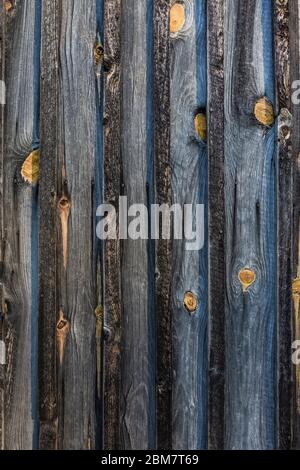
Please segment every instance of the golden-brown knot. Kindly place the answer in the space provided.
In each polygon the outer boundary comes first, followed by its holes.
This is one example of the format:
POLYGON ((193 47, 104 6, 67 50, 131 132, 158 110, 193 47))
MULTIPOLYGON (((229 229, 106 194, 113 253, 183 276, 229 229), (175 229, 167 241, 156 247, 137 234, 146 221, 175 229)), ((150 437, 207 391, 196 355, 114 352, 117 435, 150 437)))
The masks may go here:
POLYGON ((176 33, 180 31, 183 27, 185 23, 185 8, 183 4, 179 2, 175 2, 172 6, 170 10, 170 32, 172 33, 176 33))
POLYGON ((206 116, 203 112, 198 112, 200 113, 197 113, 194 119, 195 132, 199 137, 199 138, 205 142, 206 142, 207 133, 207 129, 206 116))
POLYGON ((242 286, 244 292, 246 292, 249 287, 254 283, 256 279, 256 275, 254 271, 250 269, 246 268, 241 270, 240 271, 238 275, 239 281, 241 282, 242 286))
POLYGON ((197 298, 193 292, 188 291, 188 292, 185 293, 184 298, 184 306, 189 313, 193 313, 197 308, 197 298))
POLYGON ((255 117, 259 123, 267 127, 271 127, 274 123, 274 112, 272 103, 265 97, 262 97, 255 103, 254 112, 255 117))
POLYGON ((34 185, 38 182, 39 176, 40 149, 36 149, 30 153, 24 162, 21 169, 21 174, 24 180, 29 183, 29 184, 34 185))

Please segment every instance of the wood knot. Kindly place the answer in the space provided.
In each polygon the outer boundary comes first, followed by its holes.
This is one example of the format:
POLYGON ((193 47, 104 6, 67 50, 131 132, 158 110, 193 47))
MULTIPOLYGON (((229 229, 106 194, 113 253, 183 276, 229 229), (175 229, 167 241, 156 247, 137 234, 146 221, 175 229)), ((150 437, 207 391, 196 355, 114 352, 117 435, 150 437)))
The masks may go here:
POLYGON ((69 321, 64 318, 64 313, 60 310, 60 314, 56 329, 57 338, 58 350, 60 362, 62 364, 64 353, 65 343, 67 335, 69 332, 70 326, 69 321))
POLYGON ((207 128, 206 117, 205 113, 201 112, 200 112, 196 114, 194 120, 195 131, 196 133, 202 141, 206 142, 207 132, 207 128))
POLYGON ((263 125, 267 127, 271 127, 274 123, 274 112, 272 103, 265 97, 262 97, 255 103, 254 112, 255 117, 258 122, 263 125))
POLYGON ((63 211, 65 211, 69 209, 70 207, 70 203, 68 199, 64 196, 59 200, 58 206, 59 204, 59 209, 63 211))
POLYGON ((175 2, 172 6, 170 10, 170 32, 172 33, 176 33, 180 31, 183 27, 185 23, 185 8, 183 4, 179 2, 175 2))
POLYGON ((256 275, 254 271, 246 268, 240 271, 238 275, 239 280, 242 285, 243 291, 246 292, 249 287, 254 283, 256 279, 256 275))
POLYGON ((41 150, 37 149, 30 153, 24 162, 21 169, 21 174, 24 180, 29 183, 29 184, 34 185, 38 182, 39 176, 39 167, 40 155, 40 151, 41 150))
POLYGON ((197 308, 197 298, 193 292, 188 291, 188 292, 185 293, 184 298, 184 306, 189 313, 194 313, 197 308))
POLYGON ((4 3, 4 8, 6 12, 10 12, 13 8, 13 5, 11 1, 7 0, 5 0, 4 3))
POLYGON ((94 63, 97 67, 98 66, 102 63, 104 55, 104 50, 102 44, 98 42, 96 42, 94 46, 93 54, 94 56, 94 63))

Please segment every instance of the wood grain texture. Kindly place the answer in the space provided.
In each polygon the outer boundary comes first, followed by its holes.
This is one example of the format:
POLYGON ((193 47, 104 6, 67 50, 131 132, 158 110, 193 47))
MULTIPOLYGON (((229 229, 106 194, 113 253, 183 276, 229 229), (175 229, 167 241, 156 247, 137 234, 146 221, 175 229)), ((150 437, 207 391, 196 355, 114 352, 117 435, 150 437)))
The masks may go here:
MULTIPOLYGON (((299 254, 300 238, 300 167, 299 163, 300 145, 300 130, 297 124, 300 119, 300 107, 296 102, 292 102, 292 111, 293 121, 291 138, 292 148, 292 196, 293 200, 292 239, 292 251, 291 255, 292 271, 291 273, 293 281, 300 277, 300 258, 299 254)), ((291 0, 289 3, 289 9, 290 13, 289 20, 289 34, 290 40, 289 44, 290 50, 290 80, 291 84, 295 81, 299 80, 300 74, 300 12, 298 0, 291 0)), ((298 404, 300 397, 300 392, 299 383, 297 383, 297 375, 299 378, 299 365, 292 365, 292 406, 291 410, 292 414, 292 448, 296 449, 300 449, 300 413, 298 404)), ((300 334, 299 327, 300 323, 299 312, 299 294, 297 291, 293 296, 293 311, 291 343, 300 339, 300 334)))
POLYGON ((1 274, 2 294, 2 333, 6 346, 6 364, 1 383, 1 389, 4 406, 2 417, 2 446, 6 449, 30 449, 34 446, 35 414, 34 390, 38 387, 34 379, 34 367, 32 355, 32 327, 32 309, 37 293, 32 274, 34 260, 32 250, 32 234, 34 227, 33 201, 35 196, 31 186, 22 179, 20 171, 23 162, 32 149, 35 131, 35 95, 39 93, 34 81, 34 56, 35 52, 36 2, 29 0, 25 2, 17 1, 8 13, 1 13, 4 29, 2 39, 5 43, 5 61, 3 73, 7 90, 5 116, 2 131, 2 150, 3 172, 1 176, 2 182, 3 212, 1 237, 2 243, 2 270, 1 274))
POLYGON ((58 446, 67 449, 91 449, 95 447, 96 435, 95 409, 96 371, 96 361, 95 344, 97 295, 95 289, 94 262, 94 223, 95 213, 94 200, 96 137, 96 85, 94 63, 94 46, 97 36, 96 3, 91 0, 80 2, 73 0, 61 3, 60 63, 61 71, 61 121, 59 173, 59 182, 57 208, 58 212, 60 249, 58 256, 59 282, 59 308, 56 338, 59 355, 58 386, 58 394, 60 415, 58 425, 59 439, 58 446))
MULTIPOLYGON (((4 167, 4 139, 5 111, 5 104, 1 102, 0 107, 0 182, 1 180, 0 189, 0 233, 1 237, 0 252, 0 273, 2 278, 3 267, 4 245, 2 241, 3 239, 4 228, 3 223, 4 206, 3 193, 3 179, 4 175, 3 171, 4 167)), ((0 367, 0 449, 4 450, 4 442, 5 398, 5 364, 1 364, 0 367)), ((5 82, 5 34, 6 26, 4 9, 0 9, 0 78, 4 84, 5 82)), ((2 283, 0 283, 0 310, 1 314, 0 321, 0 337, 1 341, 5 342, 5 314, 4 316, 5 305, 4 292, 2 283)))
MULTIPOLYGON (((172 365, 173 373, 172 396, 172 449, 195 449, 204 448, 206 444, 207 373, 207 264, 206 247, 199 251, 188 251, 186 241, 174 240, 172 255, 172 320, 173 324, 172 347, 172 365), (183 304, 184 296, 190 290, 197 299, 197 308, 192 315, 188 313, 183 304)), ((205 2, 183 1, 185 12, 185 22, 182 28, 176 33, 171 34, 171 72, 170 95, 171 135, 172 202, 180 204, 207 204, 207 162, 206 143, 200 139, 195 130, 194 119, 199 109, 206 109, 206 25, 205 2)))
POLYGON ((208 2, 208 102, 208 139, 209 177, 209 318, 209 361, 208 384, 208 449, 222 449, 224 445, 224 379, 225 357, 225 339, 224 335, 225 321, 225 274, 226 270, 225 261, 225 238, 224 170, 224 4, 223 0, 219 0, 212 2, 208 2))
POLYGON ((225 448, 230 449, 269 449, 275 447, 275 365, 276 313, 276 202, 275 129, 261 126, 254 118, 253 111, 256 100, 264 96, 274 105, 274 69, 272 48, 273 40, 272 30, 273 12, 272 2, 268 0, 248 2, 225 0, 225 65, 225 205, 226 227, 226 342, 225 355, 226 365, 225 388, 225 448), (238 277, 239 271, 245 268, 251 269, 255 274, 256 281, 244 292, 238 277), (258 55, 264 59, 257 62, 258 55))
MULTIPOLYGON (((155 325, 149 276, 149 259, 150 241, 142 239, 133 240, 129 238, 122 243, 122 349, 121 430, 122 446, 126 449, 142 449, 153 448, 155 444, 155 388, 154 384, 155 362, 154 330, 155 325)), ((122 138, 121 142, 123 187, 121 192, 128 197, 128 207, 132 204, 143 204, 147 206, 149 202, 148 189, 152 185, 148 171, 152 154, 151 148, 152 142, 151 129, 147 128, 150 110, 147 96, 151 71, 147 58, 149 45, 147 30, 152 24, 152 15, 147 14, 152 11, 152 1, 138 2, 134 0, 123 0, 122 7, 121 65, 122 69, 122 138)))
POLYGON ((58 432, 57 427, 58 421, 57 392, 57 368, 56 327, 58 316, 57 268, 57 255, 59 248, 57 244, 58 223, 57 214, 57 172, 59 147, 58 143, 59 121, 59 84, 58 69, 59 65, 58 48, 60 10, 58 1, 47 0, 42 3, 42 37, 41 60, 41 103, 47 102, 47 107, 41 107, 41 142, 39 188, 39 326, 39 393, 40 449, 53 449, 57 447, 58 432))
MULTIPOLYGON (((104 398, 103 417, 104 449, 120 449, 120 354, 121 332, 121 274, 120 269, 121 261, 119 240, 105 240, 105 265, 104 298, 105 305, 104 318, 104 398)), ((121 92, 120 78, 121 12, 121 0, 105 0, 104 5, 104 114, 105 121, 104 134, 104 201, 111 204, 118 210, 118 198, 120 194, 121 182, 121 156, 120 152, 121 146, 120 136, 121 110, 120 104, 121 92)))
MULTIPOLYGON (((7 88, 6 104, 0 107, 0 348, 5 340, 6 364, 0 359, 0 449, 175 449, 279 449, 300 448, 300 366, 292 364, 293 341, 300 339, 300 163, 300 106, 291 102, 291 82, 300 78, 300 0, 11 0, 0 4, 0 76, 7 88), (128 196, 128 205, 205 203, 205 246, 199 251, 187 251, 186 240, 98 240, 96 234, 96 208, 102 201, 113 205, 119 215, 119 196, 128 196)), ((148 214, 148 232, 154 227, 148 214)))
MULTIPOLYGON (((160 205, 165 204, 171 205, 171 177, 170 154, 170 51, 169 22, 170 0, 154 0, 154 72, 153 90, 154 112, 154 156, 155 178, 155 202, 160 205)), ((156 440, 158 449, 170 449, 172 440, 171 415, 172 367, 171 310, 171 287, 172 271, 171 266, 172 244, 170 240, 156 240, 155 279, 156 345, 156 365, 157 369, 156 380, 156 440)))
POLYGON ((275 57, 277 96, 278 132, 278 253, 278 285, 277 289, 278 303, 278 370, 277 375, 278 379, 278 394, 277 403, 278 411, 277 448, 282 449, 289 449, 291 445, 291 403, 292 399, 291 364, 292 351, 291 347, 292 339, 291 335, 292 329, 292 299, 290 294, 292 289, 292 225, 293 221, 292 162, 291 133, 291 97, 289 55, 289 8, 293 8, 289 6, 289 1, 275 1, 274 7, 275 57), (284 199, 279 195, 285 194, 284 199))

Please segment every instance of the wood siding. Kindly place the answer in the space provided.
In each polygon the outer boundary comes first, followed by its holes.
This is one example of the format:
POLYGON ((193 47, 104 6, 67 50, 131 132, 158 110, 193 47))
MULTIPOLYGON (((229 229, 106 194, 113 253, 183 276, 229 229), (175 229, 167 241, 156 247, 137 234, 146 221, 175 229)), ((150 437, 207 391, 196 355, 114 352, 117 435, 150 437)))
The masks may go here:
POLYGON ((291 97, 300 76, 300 0, 4 0, 0 6, 0 81, 6 88, 6 100, 0 104, 0 290, 1 321, 0 340, 5 346, 5 358, 0 360, 0 449, 283 449, 300 448, 300 366, 291 361, 300 333, 299 187, 300 107, 291 97), (204 205, 204 246, 191 252, 186 239, 131 239, 118 222, 126 196, 127 206, 140 203, 141 217, 151 233, 156 226, 150 216, 152 204, 204 205), (103 202, 116 210, 116 231, 122 238, 99 240, 95 231, 100 218, 97 208, 103 202))

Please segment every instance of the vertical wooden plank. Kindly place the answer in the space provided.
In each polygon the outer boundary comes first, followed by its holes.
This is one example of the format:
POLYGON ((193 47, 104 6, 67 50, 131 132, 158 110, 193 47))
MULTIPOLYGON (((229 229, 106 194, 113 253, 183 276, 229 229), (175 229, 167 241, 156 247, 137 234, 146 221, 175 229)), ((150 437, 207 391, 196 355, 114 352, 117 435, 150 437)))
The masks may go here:
POLYGON ((224 335, 225 319, 225 242, 224 166, 224 0, 208 1, 208 86, 209 118, 208 122, 209 182, 209 304, 209 374, 208 385, 209 389, 208 404, 208 449, 222 449, 224 445, 224 395, 225 339, 224 335))
MULTIPOLYGON (((290 71, 289 60, 289 1, 275 1, 274 6, 274 16, 276 81, 277 87, 277 107, 276 114, 279 115, 278 122, 278 239, 278 286, 277 291, 278 303, 278 402, 277 445, 279 449, 289 449, 291 445, 291 411, 292 389, 291 377, 292 371, 292 352, 291 348, 292 316, 291 280, 292 270, 292 239, 293 207, 292 176, 291 125, 290 71)), ((292 6, 290 10, 291 16, 298 17, 294 13, 292 6)))
MULTIPOLYGON (((292 101, 292 114, 293 118, 292 135, 292 149, 293 203, 292 249, 292 254, 291 258, 292 266, 292 294, 293 306, 292 333, 291 344, 300 340, 300 313, 299 309, 300 301, 300 294, 298 281, 300 277, 300 178, 300 167, 299 163, 300 145, 300 130, 297 124, 300 119, 300 107, 297 99, 299 98, 297 82, 300 78, 300 6, 298 0, 290 0, 289 4, 290 16, 289 24, 290 42, 290 78, 291 84, 295 83, 296 86, 292 86, 294 98, 292 101)), ((292 384, 293 388, 292 393, 292 447, 295 449, 300 449, 300 366, 294 363, 292 366, 292 384)), ((295 352, 294 348, 291 352, 291 354, 295 352)))
POLYGON ((59 199, 57 203, 58 216, 60 221, 59 232, 61 247, 58 258, 60 293, 56 338, 57 342, 59 411, 59 447, 66 449, 91 449, 95 447, 96 437, 95 399, 96 359, 95 343, 97 298, 94 275, 94 229, 95 209, 94 204, 96 137, 96 84, 94 62, 94 47, 97 36, 96 2, 92 0, 81 2, 72 0, 61 3, 60 62, 61 70, 61 115, 62 121, 60 141, 62 146, 58 170, 59 174, 59 199))
POLYGON ((270 0, 251 0, 247 2, 226 0, 225 6, 225 180, 226 254, 226 324, 225 433, 225 447, 229 449, 270 449, 275 447, 275 391, 276 287, 277 283, 276 268, 276 217, 276 164, 274 114, 274 77, 272 24, 273 20, 273 6, 270 0))
MULTIPOLYGON (((171 0, 154 0, 154 75, 153 90, 154 112, 154 155, 155 177, 155 202, 160 205, 165 204, 171 205, 171 178, 170 155, 170 41, 169 37, 170 33, 169 15, 171 0)), ((171 290, 172 268, 171 262, 172 244, 170 240, 160 240, 156 241, 155 293, 156 329, 156 362, 157 368, 156 389, 156 423, 157 431, 156 440, 158 449, 172 449, 171 422, 172 364, 171 359, 172 340, 171 323, 171 290)))
MULTIPOLYGON (((207 204, 207 173, 206 124, 201 129, 196 127, 197 118, 206 121, 206 1, 196 1, 172 2, 170 23, 171 37, 171 72, 170 95, 171 136, 172 202, 181 205, 192 204, 195 215, 196 204, 207 204)), ((172 360, 173 375, 172 396, 172 449, 198 449, 206 447, 207 435, 206 425, 207 395, 207 272, 207 245, 190 252, 187 240, 173 240, 172 263, 172 360), (188 311, 183 304, 187 292, 191 292, 196 304, 192 311, 188 311)))
POLYGON ((40 164, 39 193, 39 356, 39 408, 40 430, 40 449, 55 449, 58 444, 57 440, 58 436, 57 379, 57 353, 56 328, 58 309, 57 276, 57 234, 58 230, 57 209, 57 170, 59 146, 58 142, 59 120, 59 104, 58 45, 60 10, 58 0, 47 0, 42 2, 42 38, 41 61, 41 141, 40 164))
MULTIPOLYGON (((140 237, 135 240, 129 237, 123 241, 121 273, 122 287, 122 345, 121 432, 122 446, 126 449, 146 449, 155 447, 155 414, 154 353, 154 317, 151 302, 151 292, 149 276, 149 240, 140 237)), ((148 189, 152 184, 149 173, 151 162, 152 133, 148 126, 149 104, 147 97, 151 73, 148 58, 148 35, 149 19, 152 25, 152 15, 147 13, 152 11, 152 0, 137 2, 133 0, 123 0, 122 7, 121 63, 122 69, 122 135, 121 139, 123 194, 127 196, 128 208, 133 204, 144 204, 147 208, 149 201, 148 189)))
MULTIPOLYGON (((3 189, 3 179, 4 175, 3 171, 4 167, 4 135, 5 113, 6 92, 5 77, 5 12, 4 8, 0 8, 0 69, 1 91, 0 116, 0 195, 0 235, 1 239, 0 248, 0 275, 2 279, 3 265, 3 250, 4 246, 2 241, 4 232, 3 218, 4 212, 3 189)), ((0 366, 0 449, 4 450, 4 433, 5 411, 5 361, 3 357, 0 366)), ((1 313, 0 322, 0 339, 2 342, 2 349, 5 342, 5 326, 4 313, 3 315, 5 304, 3 285, 1 281, 0 286, 0 309, 1 313)))
MULTIPOLYGON (((36 132, 36 102, 35 97, 39 92, 35 85, 35 51, 36 9, 39 5, 33 0, 22 2, 9 2, 2 19, 5 23, 2 39, 5 43, 5 69, 4 74, 7 91, 5 117, 2 130, 2 158, 3 164, 2 185, 3 211, 1 241, 2 249, 1 257, 2 267, 1 272, 2 294, 1 304, 2 316, 2 339, 5 339, 6 349, 6 363, 4 376, 1 384, 4 407, 2 418, 2 446, 6 449, 32 449, 33 445, 35 425, 35 404, 32 399, 36 385, 33 373, 34 368, 32 350, 32 309, 37 293, 32 277, 33 265, 36 261, 32 253, 33 211, 33 202, 34 194, 31 184, 31 177, 27 173, 27 182, 21 175, 23 164, 33 148, 33 143, 36 132)), ((27 162, 30 171, 30 161, 27 162)))
MULTIPOLYGON (((120 349, 121 333, 120 329, 121 321, 121 291, 120 268, 121 257, 119 240, 105 240, 105 269, 104 292, 104 392, 103 421, 104 449, 120 449, 120 349)), ((105 120, 104 135, 104 198, 106 203, 113 204, 117 211, 121 184, 121 159, 120 151, 121 147, 120 136, 120 101, 121 97, 120 80, 120 42, 121 0, 104 0, 104 67, 105 72, 104 81, 104 116, 105 120)))

